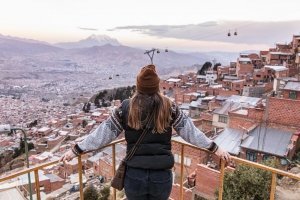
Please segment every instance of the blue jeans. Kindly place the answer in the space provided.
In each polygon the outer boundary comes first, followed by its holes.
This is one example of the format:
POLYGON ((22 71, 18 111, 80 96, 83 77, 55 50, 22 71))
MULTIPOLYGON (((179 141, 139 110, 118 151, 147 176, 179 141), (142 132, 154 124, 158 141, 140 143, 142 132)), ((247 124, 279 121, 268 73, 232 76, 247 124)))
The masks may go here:
POLYGON ((126 196, 128 200, 166 200, 168 199, 172 189, 172 174, 171 170, 157 170, 143 169, 128 167, 127 165, 127 169, 125 177, 124 187, 126 196))

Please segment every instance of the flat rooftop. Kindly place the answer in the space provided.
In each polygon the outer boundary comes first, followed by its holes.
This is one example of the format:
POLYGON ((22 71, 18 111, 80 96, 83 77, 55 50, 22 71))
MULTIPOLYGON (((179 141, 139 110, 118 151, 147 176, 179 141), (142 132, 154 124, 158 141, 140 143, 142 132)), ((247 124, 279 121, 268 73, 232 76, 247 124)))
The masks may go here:
POLYGON ((284 71, 289 69, 282 65, 275 66, 271 65, 266 65, 263 67, 271 69, 275 71, 284 71))
POLYGON ((249 137, 246 138, 241 145, 241 147, 258 151, 260 151, 271 154, 271 155, 275 155, 283 157, 287 156, 288 150, 287 148, 290 143, 293 133, 288 131, 281 130, 269 127, 263 127, 265 126, 259 127, 259 126, 249 133, 249 137))
POLYGON ((300 82, 289 82, 285 85, 284 89, 287 90, 300 91, 300 82))
POLYGON ((244 134, 244 131, 237 129, 225 128, 223 132, 220 133, 214 140, 215 143, 230 153, 230 154, 237 155, 239 154, 241 141, 244 134))

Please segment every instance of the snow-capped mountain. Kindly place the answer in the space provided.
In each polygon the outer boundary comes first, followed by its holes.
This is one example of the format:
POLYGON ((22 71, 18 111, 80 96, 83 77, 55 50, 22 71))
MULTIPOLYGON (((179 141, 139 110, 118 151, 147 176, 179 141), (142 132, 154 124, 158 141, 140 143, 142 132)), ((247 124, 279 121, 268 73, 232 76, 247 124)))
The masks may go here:
POLYGON ((113 46, 118 46, 122 45, 117 41, 119 40, 110 37, 106 35, 97 35, 93 34, 87 38, 79 41, 77 42, 72 42, 58 43, 54 45, 56 46, 67 49, 80 48, 86 48, 96 46, 103 46, 109 44, 113 46))

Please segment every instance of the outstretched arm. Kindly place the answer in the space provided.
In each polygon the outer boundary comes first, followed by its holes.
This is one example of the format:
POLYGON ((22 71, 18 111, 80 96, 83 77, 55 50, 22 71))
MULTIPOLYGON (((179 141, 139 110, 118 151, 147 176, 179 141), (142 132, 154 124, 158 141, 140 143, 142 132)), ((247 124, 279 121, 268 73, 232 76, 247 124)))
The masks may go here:
POLYGON ((209 148, 213 143, 214 142, 210 139, 201 131, 196 127, 195 126, 190 118, 183 113, 177 106, 173 105, 172 109, 173 113, 173 127, 180 136, 186 141, 196 146, 203 148, 209 148))
POLYGON ((97 149, 102 147, 111 142, 119 136, 123 129, 120 123, 117 119, 115 112, 108 119, 104 121, 91 133, 82 141, 77 144, 79 149, 82 151, 81 153, 85 151, 97 149))
POLYGON ((92 132, 82 141, 75 145, 71 150, 67 152, 61 157, 60 161, 70 160, 76 156, 77 155, 90 150, 94 150, 102 147, 116 139, 123 130, 123 128, 121 124, 121 118, 119 114, 120 112, 120 107, 116 109, 115 109, 111 116, 106 120, 104 121, 92 132))
POLYGON ((222 159, 229 161, 230 157, 229 153, 221 148, 204 134, 204 133, 197 128, 189 117, 184 114, 175 104, 173 104, 172 109, 173 127, 180 136, 186 141, 196 146, 207 149, 222 159))

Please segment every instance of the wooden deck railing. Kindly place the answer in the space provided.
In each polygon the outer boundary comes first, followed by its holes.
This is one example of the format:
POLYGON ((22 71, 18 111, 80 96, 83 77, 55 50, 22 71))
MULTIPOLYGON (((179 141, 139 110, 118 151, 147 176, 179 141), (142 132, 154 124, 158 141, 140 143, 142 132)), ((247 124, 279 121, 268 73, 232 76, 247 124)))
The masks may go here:
MULTIPOLYGON (((276 179, 277 175, 287 176, 288 177, 300 181, 300 176, 281 170, 270 167, 257 163, 246 160, 236 157, 232 157, 233 161, 238 164, 244 164, 253 167, 268 171, 272 173, 271 187, 270 196, 270 200, 274 200, 275 196, 276 184, 276 179)), ((37 195, 37 200, 41 199, 40 193, 39 176, 38 171, 44 168, 52 165, 59 164, 59 160, 49 162, 25 169, 7 176, 0 178, 0 183, 17 177, 30 172, 34 172, 35 178, 35 191, 37 195)), ((184 157, 185 151, 184 153, 185 145, 202 151, 209 152, 209 151, 205 149, 199 148, 193 145, 175 140, 171 141, 181 145, 181 161, 180 166, 181 164, 180 173, 181 171, 180 180, 180 200, 183 200, 184 193, 183 189, 184 175, 183 177, 184 161, 184 157)), ((115 141, 101 148, 112 146, 112 160, 113 174, 115 174, 116 164, 116 144, 120 143, 125 141, 125 139, 120 139, 115 141)), ((225 169, 225 162, 221 160, 220 177, 220 181, 218 199, 222 200, 223 194, 223 184, 225 169)), ((79 174, 80 194, 80 200, 83 200, 83 194, 82 171, 82 165, 81 154, 78 157, 78 170, 79 174)), ((112 195, 114 200, 116 200, 116 191, 117 190, 113 189, 113 193, 112 195)))

